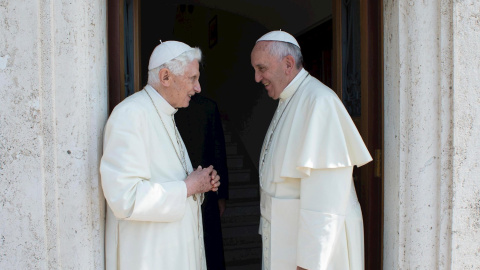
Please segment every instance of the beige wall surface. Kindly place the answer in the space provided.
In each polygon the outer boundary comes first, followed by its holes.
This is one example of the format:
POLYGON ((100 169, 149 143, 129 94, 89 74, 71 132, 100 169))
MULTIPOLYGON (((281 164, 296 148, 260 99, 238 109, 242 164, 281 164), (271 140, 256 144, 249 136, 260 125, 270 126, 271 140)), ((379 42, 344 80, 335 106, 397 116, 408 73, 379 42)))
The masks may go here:
POLYGON ((478 157, 480 153, 480 91, 480 45, 480 2, 475 0, 461 1, 395 1, 385 0, 384 4, 385 90, 385 164, 384 241, 384 269, 479 269, 480 263, 480 186, 478 157))
POLYGON ((23 1, 0 1, 0 194, 0 269, 103 269, 103 236, 104 202, 99 183, 98 170, 103 128, 107 115, 106 2, 99 0, 73 1, 23 1))

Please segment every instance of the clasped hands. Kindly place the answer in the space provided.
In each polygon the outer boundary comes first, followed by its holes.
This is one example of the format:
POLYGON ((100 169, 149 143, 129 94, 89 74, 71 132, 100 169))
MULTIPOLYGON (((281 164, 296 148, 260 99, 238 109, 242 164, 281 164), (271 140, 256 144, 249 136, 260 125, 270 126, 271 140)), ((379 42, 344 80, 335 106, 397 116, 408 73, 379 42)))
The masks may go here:
POLYGON ((188 197, 194 194, 207 192, 210 191, 218 191, 218 187, 220 186, 220 177, 215 170, 212 165, 206 168, 199 166, 185 179, 185 183, 187 187, 187 197, 188 197))

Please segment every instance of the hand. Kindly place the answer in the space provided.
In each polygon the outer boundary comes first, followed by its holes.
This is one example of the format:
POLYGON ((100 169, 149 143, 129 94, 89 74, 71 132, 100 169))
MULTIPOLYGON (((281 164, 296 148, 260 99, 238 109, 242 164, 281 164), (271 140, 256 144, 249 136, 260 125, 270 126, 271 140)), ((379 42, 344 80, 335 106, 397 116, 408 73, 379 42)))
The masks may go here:
MULTIPOLYGON (((213 170, 210 176, 211 176, 211 184, 212 186, 211 191, 215 191, 214 192, 218 191, 218 187, 220 186, 220 176, 218 175, 216 170, 213 170)), ((209 166, 212 167, 213 169, 213 166, 209 166)))
POLYGON ((226 208, 226 199, 218 199, 219 212, 220 216, 221 218, 226 208))
POLYGON ((212 172, 214 171, 213 166, 209 166, 209 167, 204 169, 199 165, 198 168, 191 173, 185 180, 185 183, 187 187, 187 197, 194 195, 192 194, 203 193, 212 190, 216 186, 217 191, 220 184, 219 181, 219 177, 215 171, 215 176, 212 180, 212 172))

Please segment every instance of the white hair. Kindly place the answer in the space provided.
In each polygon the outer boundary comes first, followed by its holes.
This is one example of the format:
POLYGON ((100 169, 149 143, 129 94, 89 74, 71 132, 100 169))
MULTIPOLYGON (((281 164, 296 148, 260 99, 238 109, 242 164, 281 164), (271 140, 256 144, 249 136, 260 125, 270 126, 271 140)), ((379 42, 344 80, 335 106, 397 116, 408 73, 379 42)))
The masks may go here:
POLYGON ((294 58, 296 65, 296 69, 301 69, 303 66, 303 57, 301 51, 299 47, 293 44, 287 42, 273 41, 274 42, 269 42, 269 51, 271 55, 278 57, 279 60, 281 60, 285 57, 289 55, 290 55, 294 58))
POLYGON ((153 86, 158 84, 160 81, 158 74, 161 69, 165 68, 169 70, 176 75, 181 75, 184 73, 187 66, 189 64, 196 59, 199 63, 202 58, 202 54, 200 48, 194 48, 185 52, 173 59, 167 62, 156 68, 152 69, 148 71, 148 84, 153 86))

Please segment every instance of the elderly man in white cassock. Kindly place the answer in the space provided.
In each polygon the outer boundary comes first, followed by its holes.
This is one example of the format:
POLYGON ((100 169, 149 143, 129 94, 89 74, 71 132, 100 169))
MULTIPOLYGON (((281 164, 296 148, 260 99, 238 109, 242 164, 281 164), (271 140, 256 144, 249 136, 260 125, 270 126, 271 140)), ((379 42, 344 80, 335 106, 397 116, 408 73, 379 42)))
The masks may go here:
POLYGON ((175 124, 174 115, 178 108, 187 107, 192 96, 201 91, 199 80, 199 62, 201 58, 201 51, 181 42, 173 41, 166 41, 157 46, 152 53, 149 63, 148 83, 144 89, 127 98, 116 106, 109 118, 105 128, 104 151, 100 167, 102 186, 107 203, 106 232, 106 269, 168 269, 191 270, 206 269, 200 204, 202 203, 204 192, 218 190, 219 177, 213 167, 193 169, 184 144, 175 124))
POLYGON ((283 31, 272 31, 259 38, 251 53, 251 63, 255 71, 255 81, 264 85, 270 97, 279 100, 278 106, 265 137, 260 158, 261 213, 260 230, 263 241, 263 269, 281 270, 286 269, 333 270, 349 270, 364 269, 363 221, 361 211, 353 184, 352 175, 353 167, 364 165, 372 159, 362 139, 342 103, 334 92, 303 69, 300 46, 293 36, 283 31))

